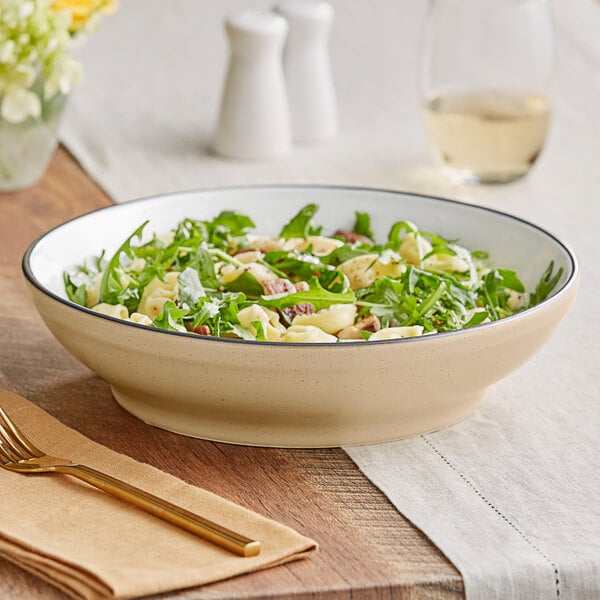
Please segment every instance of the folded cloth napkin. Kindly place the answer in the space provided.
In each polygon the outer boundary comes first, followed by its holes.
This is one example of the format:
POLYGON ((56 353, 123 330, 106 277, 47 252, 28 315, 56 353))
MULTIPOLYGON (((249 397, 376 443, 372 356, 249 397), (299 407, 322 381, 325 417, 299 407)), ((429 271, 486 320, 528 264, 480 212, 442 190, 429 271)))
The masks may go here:
POLYGON ((0 391, 0 404, 21 430, 46 452, 74 460, 107 473, 247 536, 261 541, 261 553, 254 557, 240 557, 67 475, 47 474, 27 475, 0 469, 3 509, 0 513, 0 555, 58 587, 73 597, 89 599, 117 597, 128 598, 205 584, 308 556, 317 549, 316 543, 286 526, 263 517, 207 491, 197 488, 161 471, 103 447, 62 424, 39 408, 18 395, 0 391))

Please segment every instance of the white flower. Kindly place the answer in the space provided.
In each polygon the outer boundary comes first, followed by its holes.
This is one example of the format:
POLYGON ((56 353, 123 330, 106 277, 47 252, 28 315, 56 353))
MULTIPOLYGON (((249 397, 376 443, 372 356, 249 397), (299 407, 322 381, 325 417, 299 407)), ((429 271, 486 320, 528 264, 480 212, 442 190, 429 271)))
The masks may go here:
POLYGON ((0 45, 0 63, 9 63, 15 61, 15 42, 12 40, 5 40, 0 45))
POLYGON ((116 0, 0 0, 0 116, 10 122, 21 122, 30 117, 38 118, 42 112, 42 106, 49 102, 58 94, 68 95, 81 77, 82 66, 70 56, 74 36, 88 25, 100 13, 104 14, 116 6, 116 0))
POLYGON ((0 108, 0 113, 3 119, 12 123, 19 123, 25 120, 29 117, 38 118, 41 114, 41 103, 39 98, 35 93, 23 88, 13 88, 4 94, 0 108))
POLYGON ((31 1, 27 1, 22 4, 19 9, 18 17, 22 20, 26 19, 33 14, 35 8, 35 4, 31 1))
POLYGON ((56 65, 55 69, 46 79, 44 83, 44 97, 49 100, 59 92, 65 95, 69 94, 74 86, 81 80, 82 72, 82 68, 80 63, 70 57, 64 57, 62 61, 56 65))

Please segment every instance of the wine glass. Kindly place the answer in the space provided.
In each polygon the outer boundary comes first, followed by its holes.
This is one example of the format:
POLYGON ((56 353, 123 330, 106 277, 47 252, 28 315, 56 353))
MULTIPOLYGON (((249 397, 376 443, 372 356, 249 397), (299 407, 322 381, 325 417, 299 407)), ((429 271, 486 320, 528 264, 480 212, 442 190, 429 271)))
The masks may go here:
POLYGON ((427 16, 422 63, 422 96, 425 130, 434 153, 450 175, 461 181, 476 183, 504 183, 524 176, 536 161, 543 147, 550 123, 551 111, 549 88, 554 62, 554 28, 549 0, 431 0, 427 16))

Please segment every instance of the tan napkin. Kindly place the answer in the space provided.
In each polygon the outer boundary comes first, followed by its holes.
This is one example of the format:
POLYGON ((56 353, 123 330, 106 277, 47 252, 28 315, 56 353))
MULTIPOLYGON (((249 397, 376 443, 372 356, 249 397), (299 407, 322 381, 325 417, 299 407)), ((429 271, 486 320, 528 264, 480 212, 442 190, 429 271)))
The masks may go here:
POLYGON ((55 585, 73 597, 89 599, 112 597, 127 598, 152 594, 209 583, 308 556, 317 550, 316 543, 286 526, 263 517, 211 493, 195 487, 159 470, 107 449, 65 426, 36 406, 18 395, 0 391, 0 404, 20 428, 44 451, 94 467, 261 542, 262 550, 258 556, 246 558, 237 556, 68 476, 55 474, 25 475, 0 469, 2 508, 0 512, 0 555, 55 585))

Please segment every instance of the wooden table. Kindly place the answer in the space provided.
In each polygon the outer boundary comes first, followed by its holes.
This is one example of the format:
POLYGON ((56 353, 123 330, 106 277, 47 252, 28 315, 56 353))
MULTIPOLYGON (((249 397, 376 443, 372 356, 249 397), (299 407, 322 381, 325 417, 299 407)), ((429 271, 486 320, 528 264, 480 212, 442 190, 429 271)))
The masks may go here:
MULTIPOLYGON (((23 395, 72 428, 102 444, 286 524, 319 542, 321 549, 313 558, 195 589, 161 596, 161 598, 311 598, 315 599, 366 598, 448 599, 465 597, 461 575, 446 558, 420 531, 413 527, 363 475, 341 449, 307 450, 285 450, 243 447, 188 438, 146 425, 123 410, 113 399, 108 384, 71 357, 52 337, 32 306, 23 283, 20 260, 28 244, 51 227, 80 214, 111 204, 109 198, 94 184, 62 147, 56 154, 43 181, 34 188, 21 192, 0 194, 0 387, 23 395), (185 455, 185 464, 177 457, 185 455)), ((26 600, 67 598, 61 592, 0 558, 0 598, 26 600)))

